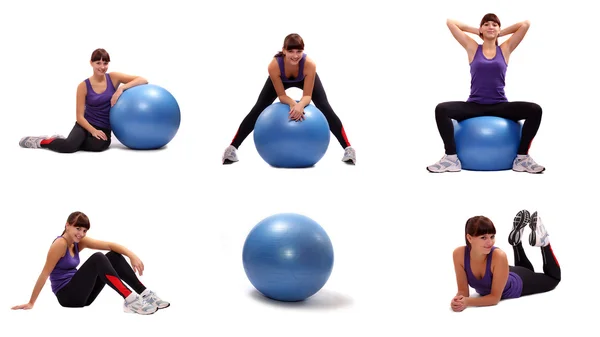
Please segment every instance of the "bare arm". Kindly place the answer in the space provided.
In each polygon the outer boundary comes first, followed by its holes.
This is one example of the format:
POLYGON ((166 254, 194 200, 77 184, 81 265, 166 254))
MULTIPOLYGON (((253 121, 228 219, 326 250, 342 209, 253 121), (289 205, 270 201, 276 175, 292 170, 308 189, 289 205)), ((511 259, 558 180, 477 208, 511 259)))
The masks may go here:
POLYGON ((451 32, 454 37, 468 53, 470 60, 472 55, 474 55, 478 47, 478 43, 472 38, 465 33, 471 33, 479 36, 479 30, 476 28, 457 21, 456 20, 448 19, 447 21, 447 25, 451 32))
POLYGON ((465 251, 464 253, 465 247, 459 247, 454 250, 453 254, 453 258, 455 270, 457 285, 458 290, 456 296, 461 295, 465 297, 469 297, 470 295, 468 282, 464 266, 464 257, 465 251))
POLYGON ((512 25, 506 28, 501 30, 499 36, 504 36, 512 34, 513 35, 502 44, 503 50, 505 52, 512 53, 517 47, 521 42, 525 36, 530 26, 530 22, 528 20, 512 25))
POLYGON ((466 298, 466 306, 491 306, 496 305, 499 303, 508 279, 509 271, 509 266, 507 256, 502 250, 496 249, 493 254, 493 261, 491 269, 492 269, 493 277, 491 293, 482 297, 472 298, 466 298))
POLYGON ((85 82, 81 82, 77 87, 76 102, 76 119, 77 123, 89 132, 92 133, 97 130, 86 120, 84 116, 85 110, 85 104, 87 92, 87 88, 85 82))
POLYGON ((144 78, 140 76, 132 75, 116 72, 112 72, 108 75, 110 75, 111 79, 116 82, 115 88, 119 91, 122 92, 133 87, 141 85, 148 84, 148 81, 144 78))
POLYGON ((299 102, 300 106, 305 107, 311 102, 313 89, 314 89, 314 85, 316 76, 316 65, 314 61, 308 58, 305 60, 304 71, 305 77, 304 82, 303 97, 299 102))
POLYGON ((281 103, 291 106, 295 105, 297 102, 287 95, 285 88, 281 79, 281 76, 278 64, 275 58, 269 65, 268 70, 269 76, 272 82, 279 99, 281 103))
POLYGON ((98 250, 109 251, 114 251, 114 252, 128 257, 131 259, 137 257, 132 251, 125 247, 119 244, 112 242, 103 241, 90 238, 86 236, 79 243, 79 247, 80 251, 86 248, 98 250))
POLYGON ((67 244, 65 240, 57 239, 51 246, 47 255, 46 262, 36 282, 29 301, 27 304, 22 305, 13 307, 13 309, 29 309, 33 307, 50 274, 62 256, 64 256, 67 250, 67 244))

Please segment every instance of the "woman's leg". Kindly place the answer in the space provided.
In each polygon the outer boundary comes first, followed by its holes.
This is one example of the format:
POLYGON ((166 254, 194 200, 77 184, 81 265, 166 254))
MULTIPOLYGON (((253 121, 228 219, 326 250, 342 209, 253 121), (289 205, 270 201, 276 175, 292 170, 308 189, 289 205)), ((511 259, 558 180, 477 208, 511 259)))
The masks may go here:
POLYGON ((141 295, 150 303, 156 305, 160 309, 162 309, 170 306, 170 303, 159 298, 156 294, 145 287, 138 278, 130 265, 122 255, 112 251, 106 254, 106 256, 113 267, 121 279, 131 287, 132 287, 135 292, 141 295))
POLYGON ((85 151, 92 152, 102 152, 108 149, 111 144, 112 130, 109 129, 96 127, 99 130, 103 131, 108 139, 106 140, 98 139, 88 132, 86 132, 86 137, 79 150, 85 151))
POLYGON ((148 304, 140 297, 129 289, 121 280, 107 257, 101 253, 95 253, 83 264, 69 282, 68 284, 58 291, 56 295, 60 304, 65 307, 82 307, 91 304, 106 284, 114 290, 125 299, 125 310, 142 314, 149 314, 153 313, 157 310, 156 306, 148 304))
POLYGON ((529 225, 531 221, 531 215, 529 211, 525 210, 520 210, 515 217, 513 221, 513 228, 509 234, 508 242, 512 245, 514 254, 515 266, 522 267, 534 271, 534 267, 529 260, 526 255, 524 249, 522 245, 522 239, 525 227, 529 225))
POLYGON ((246 116, 240 125, 229 147, 225 151, 223 158, 223 164, 230 164, 238 161, 236 151, 250 133, 253 131, 256 121, 262 112, 276 100, 277 94, 270 78, 267 78, 263 88, 259 95, 257 101, 251 110, 246 116))
POLYGON ((351 146, 342 123, 340 119, 332 108, 329 102, 323 85, 318 74, 316 74, 314 86, 312 94, 312 100, 316 108, 320 110, 324 115, 328 122, 330 130, 334 135, 343 149, 345 149, 345 153, 342 161, 352 164, 356 164, 356 156, 355 151, 351 146))
POLYGON ((486 106, 470 102, 454 101, 437 104, 435 111, 435 117, 438 130, 444 144, 445 154, 439 161, 434 164, 427 167, 428 171, 436 173, 449 172, 457 172, 461 170, 461 165, 457 155, 454 133, 454 126, 452 120, 455 120, 459 122, 468 118, 478 117, 484 115, 486 106))
POLYGON ((537 212, 534 212, 531 217, 531 221, 529 225, 531 232, 529 239, 530 246, 540 247, 543 259, 543 269, 544 273, 534 273, 533 268, 529 269, 522 267, 513 268, 515 273, 519 275, 523 281, 523 287, 522 296, 546 292, 552 290, 558 285, 561 280, 561 271, 560 266, 552 250, 549 240, 548 234, 537 212))

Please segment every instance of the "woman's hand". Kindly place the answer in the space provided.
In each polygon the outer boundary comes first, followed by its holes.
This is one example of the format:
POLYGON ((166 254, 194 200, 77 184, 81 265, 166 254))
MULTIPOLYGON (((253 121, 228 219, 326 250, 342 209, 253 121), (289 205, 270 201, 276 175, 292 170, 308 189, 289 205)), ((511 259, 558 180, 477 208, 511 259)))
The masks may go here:
POLYGON ((123 92, 124 91, 120 88, 116 90, 116 91, 113 95, 111 99, 111 107, 114 106, 123 92))
POLYGON ((13 310, 18 310, 22 309, 23 310, 27 310, 32 309, 34 305, 32 303, 28 303, 26 304, 18 305, 11 308, 13 310))
POLYGON ((92 136, 98 139, 105 140, 105 141, 107 140, 107 136, 106 135, 103 131, 95 129, 92 133, 91 131, 92 136))
POLYGON ((143 263, 138 257, 134 255, 135 256, 130 257, 131 264, 133 268, 134 272, 137 272, 141 277, 143 274, 144 269, 144 265, 143 263))
POLYGON ((463 311, 466 307, 466 299, 465 297, 461 295, 458 295, 454 297, 451 302, 451 307, 454 312, 459 312, 463 311))
POLYGON ((300 104, 296 104, 292 106, 291 107, 289 114, 290 119, 296 121, 300 121, 305 119, 304 114, 304 106, 303 108, 300 104))

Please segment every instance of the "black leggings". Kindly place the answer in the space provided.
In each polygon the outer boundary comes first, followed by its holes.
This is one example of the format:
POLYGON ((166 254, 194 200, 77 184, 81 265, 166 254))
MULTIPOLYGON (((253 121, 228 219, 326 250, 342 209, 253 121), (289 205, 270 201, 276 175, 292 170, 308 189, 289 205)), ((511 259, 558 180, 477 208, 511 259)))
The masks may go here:
MULTIPOLYGON (((266 82, 260 94, 256 103, 249 113, 242 122, 231 144, 237 149, 253 130, 256 122, 262 111, 272 104, 278 96, 270 78, 267 78, 266 82)), ((343 149, 351 145, 347 138, 341 121, 330 106, 323 86, 317 73, 315 80, 312 96, 312 100, 315 106, 323 113, 327 120, 331 131, 337 139, 343 149)), ((304 85, 304 81, 299 82, 289 83, 283 83, 286 90, 292 87, 303 89, 304 85)))
POLYGON ((75 122, 75 125, 66 139, 55 138, 41 141, 41 147, 46 148, 59 153, 73 153, 78 151, 101 152, 107 150, 111 143, 111 130, 106 128, 102 128, 95 126, 95 128, 104 132, 107 137, 107 141, 96 138, 79 124, 75 122))
POLYGON ((528 259, 520 242, 519 244, 513 247, 515 263, 515 266, 510 266, 510 270, 518 275, 523 280, 523 287, 521 296, 525 296, 535 294, 547 292, 553 290, 559 283, 561 279, 561 270, 558 262, 553 253, 550 245, 541 248, 543 260, 543 269, 544 273, 536 273, 531 263, 528 259))
POLYGON ((69 282, 55 294, 61 306, 66 307, 80 307, 89 306, 97 297, 106 284, 108 285, 124 298, 130 295, 132 292, 121 280, 125 281, 128 285, 132 287, 136 293, 141 294, 146 288, 140 281, 131 267, 122 255, 111 251, 105 255, 99 252, 93 254, 78 270, 69 282))
POLYGON ((518 150, 518 154, 524 155, 528 154, 529 149, 541 123, 542 115, 542 109, 537 103, 523 102, 506 102, 486 105, 472 102, 453 101, 437 104, 435 111, 435 115, 437 126, 445 147, 445 152, 448 156, 456 154, 456 146, 454 138, 454 127, 452 122, 452 118, 458 122, 470 118, 484 116, 492 116, 505 118, 517 122, 524 119, 520 144, 518 150))

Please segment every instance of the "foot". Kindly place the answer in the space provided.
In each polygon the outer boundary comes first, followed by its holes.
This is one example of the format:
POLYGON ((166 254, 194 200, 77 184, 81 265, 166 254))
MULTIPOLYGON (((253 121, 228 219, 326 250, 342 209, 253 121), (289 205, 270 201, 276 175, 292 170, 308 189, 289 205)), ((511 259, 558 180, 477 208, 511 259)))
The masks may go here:
POLYGON ((427 171, 434 173, 453 172, 457 172, 461 171, 461 163, 456 154, 454 155, 445 155, 436 163, 427 167, 427 171))
POLYGON ((537 212, 534 212, 531 217, 531 221, 529 225, 531 230, 529 238, 529 242, 531 246, 538 247, 543 247, 549 245, 549 236, 537 212))
POLYGON ((509 235, 508 241, 511 245, 515 246, 521 243, 521 238, 522 238, 525 227, 530 224, 531 217, 529 211, 525 210, 522 210, 518 212, 513 221, 513 228, 509 235))
POLYGON ((125 301, 123 306, 124 312, 131 313, 135 313, 139 314, 144 315, 154 314, 159 308, 155 305, 150 303, 144 298, 138 294, 132 293, 125 301))
POLYGON ((231 164, 238 161, 238 158, 236 153, 237 149, 233 146, 231 145, 226 148, 226 149, 223 155, 222 160, 222 161, 224 165, 229 164, 231 164))
POLYGON ((170 306, 169 302, 163 300, 159 297, 154 292, 147 289, 141 294, 145 301, 147 302, 158 307, 158 309, 162 309, 166 308, 170 306))
POLYGON ((517 172, 540 173, 545 171, 545 167, 539 165, 528 155, 517 155, 513 162, 513 170, 517 172))
POLYGON ((345 148, 344 157, 343 155, 342 161, 348 164, 355 165, 356 163, 356 153, 354 149, 350 146, 345 148))
POLYGON ((18 145, 24 148, 33 148, 31 149, 41 148, 41 141, 48 138, 47 136, 28 136, 21 138, 18 145))

